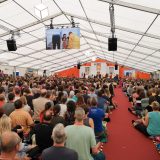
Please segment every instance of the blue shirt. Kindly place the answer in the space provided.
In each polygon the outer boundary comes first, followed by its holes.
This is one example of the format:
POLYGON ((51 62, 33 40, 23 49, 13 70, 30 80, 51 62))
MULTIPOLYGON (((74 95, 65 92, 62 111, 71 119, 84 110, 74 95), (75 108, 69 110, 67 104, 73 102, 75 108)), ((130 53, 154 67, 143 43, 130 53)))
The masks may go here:
POLYGON ((97 107, 101 109, 105 110, 105 106, 107 105, 106 102, 107 104, 107 100, 102 97, 98 97, 97 101, 98 99, 98 102, 97 107))
POLYGON ((160 135, 160 112, 156 112, 152 111, 154 112, 150 112, 148 113, 149 119, 149 123, 147 129, 148 134, 152 136, 156 136, 160 135))
POLYGON ((88 117, 93 119, 94 123, 94 127, 95 133, 100 132, 104 131, 103 130, 102 121, 105 116, 105 114, 103 110, 99 108, 95 107, 91 107, 93 108, 90 108, 89 112, 88 117))

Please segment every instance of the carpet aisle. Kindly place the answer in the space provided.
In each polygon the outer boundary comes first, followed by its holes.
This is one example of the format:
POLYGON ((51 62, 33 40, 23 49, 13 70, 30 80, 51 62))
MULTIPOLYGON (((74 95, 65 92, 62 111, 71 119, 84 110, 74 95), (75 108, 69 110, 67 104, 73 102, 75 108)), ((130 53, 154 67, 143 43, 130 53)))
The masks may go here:
POLYGON ((160 156, 156 150, 154 145, 151 140, 147 138, 140 133, 132 127, 131 122, 132 119, 136 119, 136 117, 130 113, 129 113, 127 109, 130 104, 128 101, 128 99, 124 94, 121 89, 122 88, 116 88, 115 91, 115 100, 118 104, 118 109, 114 110, 111 116, 111 121, 108 125, 109 135, 108 139, 109 139, 108 143, 104 145, 104 151, 107 156, 107 160, 160 160, 160 156))

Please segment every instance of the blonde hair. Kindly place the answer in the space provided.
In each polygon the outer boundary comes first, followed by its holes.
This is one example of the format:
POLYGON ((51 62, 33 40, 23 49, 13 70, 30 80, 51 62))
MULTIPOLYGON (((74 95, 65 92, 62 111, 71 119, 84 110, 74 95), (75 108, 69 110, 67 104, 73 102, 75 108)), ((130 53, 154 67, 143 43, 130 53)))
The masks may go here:
POLYGON ((3 115, 0 119, 0 138, 2 134, 7 131, 11 131, 11 120, 7 115, 3 115))
POLYGON ((27 105, 27 100, 25 96, 21 96, 20 98, 20 102, 21 101, 23 105, 27 105))
POLYGON ((152 105, 152 109, 157 111, 158 109, 159 111, 160 106, 158 102, 157 101, 153 101, 155 102, 152 102, 151 107, 152 105))

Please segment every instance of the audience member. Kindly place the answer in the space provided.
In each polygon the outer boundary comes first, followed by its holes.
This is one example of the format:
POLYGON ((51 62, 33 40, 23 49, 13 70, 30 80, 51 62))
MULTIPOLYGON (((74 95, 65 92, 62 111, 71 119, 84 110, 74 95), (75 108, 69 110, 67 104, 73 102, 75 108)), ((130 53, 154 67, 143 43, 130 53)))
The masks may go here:
POLYGON ((74 124, 74 125, 67 126, 65 129, 66 130, 67 138, 66 143, 66 147, 67 147, 74 150, 78 153, 78 159, 81 160, 87 160, 85 159, 91 160, 93 159, 91 155, 90 150, 91 149, 93 154, 97 154, 98 150, 97 151, 95 136, 93 130, 89 127, 85 126, 83 123, 83 119, 85 115, 85 113, 83 109, 81 108, 77 108, 75 112, 75 116, 76 120, 74 124))
POLYGON ((46 89, 42 89, 41 92, 41 96, 40 97, 33 100, 34 112, 34 117, 33 115, 34 120, 39 122, 40 120, 40 113, 45 109, 45 105, 48 101, 49 103, 49 100, 45 98, 47 92, 46 89))
POLYGON ((65 142, 67 138, 64 128, 65 127, 61 124, 57 124, 53 130, 52 134, 52 138, 54 142, 53 146, 51 146, 51 147, 44 150, 42 154, 42 160, 57 160, 57 156, 58 158, 58 160, 78 160, 78 155, 74 150, 66 148, 65 146, 65 142))
POLYGON ((14 127, 19 126, 23 127, 23 133, 25 134, 29 134, 30 130, 30 129, 34 124, 34 123, 31 116, 30 115, 30 114, 23 110, 23 105, 21 100, 18 100, 14 102, 15 107, 15 111, 12 112, 9 117, 11 118, 12 128, 16 128, 14 127))
POLYGON ((16 159, 16 155, 20 149, 21 145, 21 141, 20 137, 14 132, 8 131, 6 132, 4 132, 1 136, 1 151, 0 160, 12 160, 16 159))
POLYGON ((11 91, 8 95, 8 101, 10 102, 8 102, 3 106, 4 112, 8 117, 15 109, 14 102, 15 98, 15 94, 12 92, 11 91))

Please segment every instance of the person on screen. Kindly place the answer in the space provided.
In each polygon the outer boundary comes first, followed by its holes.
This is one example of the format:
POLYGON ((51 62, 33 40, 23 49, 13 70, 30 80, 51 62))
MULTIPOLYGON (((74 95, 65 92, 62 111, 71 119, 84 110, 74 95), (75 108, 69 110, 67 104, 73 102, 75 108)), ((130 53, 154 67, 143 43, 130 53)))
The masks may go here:
POLYGON ((60 49, 60 40, 61 42, 60 38, 60 34, 56 34, 54 35, 53 33, 52 37, 53 49, 60 49))
POLYGON ((67 47, 67 39, 66 34, 63 34, 62 41, 62 49, 66 49, 67 47))
POLYGON ((69 36, 68 39, 69 37, 68 42, 68 49, 72 49, 73 47, 73 33, 71 32, 69 32, 69 36))

